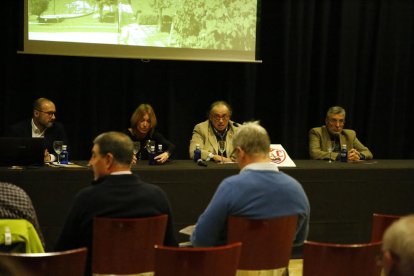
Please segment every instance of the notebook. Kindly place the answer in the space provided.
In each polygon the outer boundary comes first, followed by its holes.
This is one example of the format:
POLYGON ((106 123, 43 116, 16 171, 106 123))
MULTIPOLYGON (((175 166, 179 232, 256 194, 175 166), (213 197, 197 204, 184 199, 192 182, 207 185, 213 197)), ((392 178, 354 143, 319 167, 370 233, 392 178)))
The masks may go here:
POLYGON ((37 165, 44 165, 44 151, 45 149, 44 138, 18 137, 0 137, 0 166, 14 166, 37 165))

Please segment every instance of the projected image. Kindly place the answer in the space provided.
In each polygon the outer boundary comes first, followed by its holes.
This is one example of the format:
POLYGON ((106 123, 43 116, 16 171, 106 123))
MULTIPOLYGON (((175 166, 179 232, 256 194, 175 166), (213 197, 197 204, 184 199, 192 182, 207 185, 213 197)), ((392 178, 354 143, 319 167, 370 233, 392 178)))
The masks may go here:
POLYGON ((92 43, 164 47, 228 50, 249 51, 255 51, 257 1, 247 0, 75 0, 29 0, 28 5, 28 36, 29 40, 92 43))

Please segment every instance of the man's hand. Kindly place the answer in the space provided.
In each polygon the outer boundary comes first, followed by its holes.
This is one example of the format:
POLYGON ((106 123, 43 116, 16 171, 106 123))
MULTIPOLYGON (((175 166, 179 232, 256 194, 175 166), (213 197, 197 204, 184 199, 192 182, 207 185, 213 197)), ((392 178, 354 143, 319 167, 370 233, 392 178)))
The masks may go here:
POLYGON ((229 158, 225 157, 222 158, 220 155, 214 155, 212 159, 216 162, 222 162, 220 161, 227 162, 235 162, 229 158))
POLYGON ((45 149, 44 154, 44 162, 47 163, 52 162, 52 160, 51 156, 48 151, 49 150, 45 149))
POLYGON ((155 159, 157 163, 162 164, 166 162, 168 160, 169 156, 169 152, 165 152, 153 158, 155 159))
POLYGON ((348 153, 348 160, 352 161, 356 161, 360 160, 361 157, 359 152, 355 149, 351 149, 348 153))

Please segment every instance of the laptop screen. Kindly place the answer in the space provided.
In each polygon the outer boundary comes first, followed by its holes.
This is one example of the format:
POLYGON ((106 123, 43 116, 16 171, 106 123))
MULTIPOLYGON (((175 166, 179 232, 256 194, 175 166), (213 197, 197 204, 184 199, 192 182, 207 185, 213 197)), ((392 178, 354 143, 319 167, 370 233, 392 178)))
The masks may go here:
POLYGON ((0 137, 0 166, 12 166, 17 165, 21 166, 28 165, 44 165, 44 151, 45 149, 44 138, 18 137, 0 137))

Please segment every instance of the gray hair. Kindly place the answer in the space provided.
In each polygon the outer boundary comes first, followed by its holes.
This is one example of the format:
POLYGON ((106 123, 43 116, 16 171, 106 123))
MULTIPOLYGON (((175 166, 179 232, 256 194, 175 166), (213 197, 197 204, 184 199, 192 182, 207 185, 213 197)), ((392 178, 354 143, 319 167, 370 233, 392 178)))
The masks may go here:
POLYGON ((414 215, 409 215, 401 218, 392 224, 385 232, 383 239, 383 246, 382 244, 383 251, 389 251, 396 255, 400 258, 399 262, 398 269, 403 276, 414 275, 414 215))
POLYGON ((333 114, 340 114, 345 116, 346 114, 346 113, 345 109, 340 106, 333 106, 329 108, 327 112, 326 117, 328 117, 333 114))
POLYGON ((235 148, 239 147, 245 151, 249 155, 260 154, 264 154, 268 155, 270 146, 270 139, 266 130, 259 124, 259 120, 254 122, 246 122, 238 128, 236 132, 233 137, 233 147, 235 148))
POLYGON ((94 139, 93 143, 99 146, 101 156, 102 155, 106 155, 107 153, 111 153, 114 157, 114 162, 121 164, 130 164, 132 160, 133 152, 133 143, 129 136, 123 133, 119 132, 111 131, 113 132, 106 132, 99 135, 94 139))

